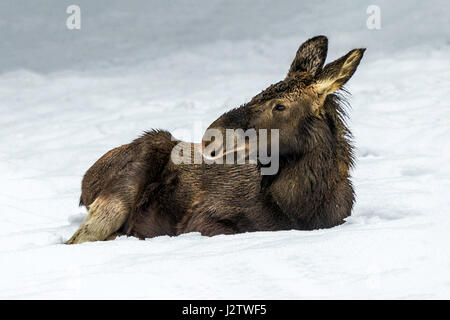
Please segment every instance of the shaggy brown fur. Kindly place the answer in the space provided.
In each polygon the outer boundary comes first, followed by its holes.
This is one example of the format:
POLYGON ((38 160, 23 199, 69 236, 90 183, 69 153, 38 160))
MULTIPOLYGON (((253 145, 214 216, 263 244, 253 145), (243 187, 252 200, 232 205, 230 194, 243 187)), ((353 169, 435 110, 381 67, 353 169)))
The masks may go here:
POLYGON ((110 239, 119 234, 145 238, 163 235, 173 235, 195 231, 208 236, 254 231, 295 229, 306 230, 331 227, 341 224, 351 213, 354 197, 349 171, 353 164, 349 130, 345 127, 342 97, 336 94, 354 73, 364 53, 364 49, 356 49, 339 59, 323 67, 327 51, 327 37, 319 36, 307 41, 301 45, 285 79, 271 86, 253 98, 249 103, 226 113, 209 126, 223 132, 227 129, 280 129, 280 167, 276 175, 262 176, 260 172, 262 164, 175 164, 170 157, 173 148, 177 143, 167 131, 150 131, 131 143, 112 150, 99 159, 86 173, 83 179, 80 203, 88 208, 89 215, 67 244, 110 239))

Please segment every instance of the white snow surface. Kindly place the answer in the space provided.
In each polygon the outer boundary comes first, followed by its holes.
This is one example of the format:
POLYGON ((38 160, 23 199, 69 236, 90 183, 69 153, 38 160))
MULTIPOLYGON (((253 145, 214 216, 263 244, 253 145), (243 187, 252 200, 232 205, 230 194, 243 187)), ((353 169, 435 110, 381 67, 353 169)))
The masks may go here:
POLYGON ((449 1, 221 1, 78 1, 82 14, 81 30, 70 31, 65 28, 66 10, 71 1, 5 1, 0 7, 0 298, 76 299, 107 298, 142 299, 384 299, 450 299, 450 105, 448 96, 450 85, 450 42, 448 25, 449 1), (189 136, 194 124, 205 128, 224 111, 240 105, 269 85, 283 78, 300 43, 318 33, 329 36, 329 62, 354 48, 367 47, 366 55, 346 88, 351 92, 348 124, 353 132, 357 158, 352 175, 357 197, 353 212, 343 225, 329 229, 310 231, 259 232, 208 238, 195 233, 174 237, 165 236, 141 241, 134 238, 120 237, 114 241, 87 243, 69 246, 62 244, 77 229, 87 211, 78 207, 82 175, 99 157, 112 148, 130 141, 151 128, 164 128, 183 138, 200 139, 198 132, 189 136), (372 3, 381 8, 381 30, 368 30, 366 8, 372 3))

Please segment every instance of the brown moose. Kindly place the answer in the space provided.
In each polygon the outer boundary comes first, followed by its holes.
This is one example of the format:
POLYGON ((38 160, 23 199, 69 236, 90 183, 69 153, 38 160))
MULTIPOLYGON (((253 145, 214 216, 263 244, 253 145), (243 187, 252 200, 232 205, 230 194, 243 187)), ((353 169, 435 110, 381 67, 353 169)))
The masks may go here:
POLYGON ((354 49, 339 59, 324 66, 327 53, 328 39, 323 36, 317 36, 307 41, 300 46, 285 79, 269 87, 257 95, 249 102, 224 114, 209 126, 224 133, 226 129, 268 129, 279 129, 279 169, 275 175, 261 175, 262 163, 229 164, 208 163, 194 164, 175 164, 171 156, 173 148, 179 143, 168 131, 152 130, 129 144, 118 147, 106 153, 84 174, 80 204, 88 208, 88 215, 75 233, 66 243, 71 244, 93 241, 114 239, 118 235, 136 236, 142 239, 163 235, 175 236, 182 233, 195 232, 208 236, 256 231, 269 231, 295 229, 304 230, 333 227, 342 223, 351 213, 354 197, 349 171, 353 164, 352 147, 349 140, 351 135, 344 122, 343 97, 336 93, 353 75, 366 49, 354 49))

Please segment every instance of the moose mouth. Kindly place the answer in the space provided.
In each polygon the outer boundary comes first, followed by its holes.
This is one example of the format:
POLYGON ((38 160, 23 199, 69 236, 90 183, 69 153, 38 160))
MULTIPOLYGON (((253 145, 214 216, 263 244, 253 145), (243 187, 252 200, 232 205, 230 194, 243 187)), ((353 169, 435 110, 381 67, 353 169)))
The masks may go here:
MULTIPOLYGON (((245 160, 249 159, 251 152, 250 154, 251 149, 247 141, 238 145, 234 144, 234 147, 228 150, 224 146, 224 142, 214 142, 216 141, 210 142, 202 141, 202 154, 204 158, 208 161, 215 162, 221 159, 227 158, 228 159, 227 155, 233 154, 237 154, 239 160, 239 155, 243 155, 245 160)), ((233 159, 233 164, 234 162, 234 156, 233 159)))

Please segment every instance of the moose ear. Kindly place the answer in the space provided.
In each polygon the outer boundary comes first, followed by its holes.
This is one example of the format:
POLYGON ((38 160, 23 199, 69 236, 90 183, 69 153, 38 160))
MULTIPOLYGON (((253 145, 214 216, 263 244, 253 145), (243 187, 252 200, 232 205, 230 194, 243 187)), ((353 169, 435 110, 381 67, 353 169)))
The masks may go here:
POLYGON ((324 64, 326 58, 328 45, 328 39, 324 36, 317 36, 308 40, 302 44, 298 50, 289 70, 288 77, 293 73, 298 72, 310 72, 314 76, 321 70, 324 64))
POLYGON ((319 95, 324 95, 324 97, 342 88, 343 85, 349 80, 356 70, 363 56, 365 49, 354 49, 342 57, 337 60, 326 65, 321 72, 317 75, 315 84, 313 84, 319 95))

